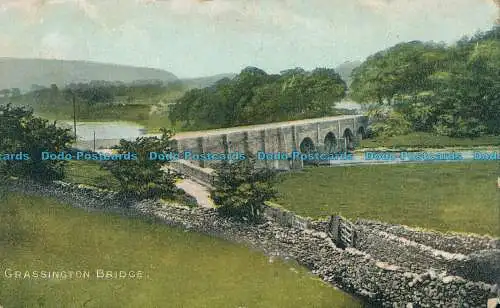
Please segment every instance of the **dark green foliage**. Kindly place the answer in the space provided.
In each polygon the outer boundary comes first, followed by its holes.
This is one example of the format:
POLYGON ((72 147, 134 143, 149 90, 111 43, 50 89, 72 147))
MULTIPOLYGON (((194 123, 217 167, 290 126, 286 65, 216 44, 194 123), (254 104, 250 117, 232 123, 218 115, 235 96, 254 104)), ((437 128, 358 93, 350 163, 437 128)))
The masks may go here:
POLYGON ((53 180, 62 178, 65 161, 46 160, 42 160, 42 152, 68 152, 70 148, 70 144, 74 141, 69 129, 57 128, 55 122, 51 123, 47 120, 33 116, 33 110, 22 107, 13 107, 10 104, 6 105, 0 105, 0 138, 0 153, 16 153, 23 152, 29 154, 30 160, 0 160, 0 170, 4 175, 20 177, 28 177, 38 180, 53 180))
POLYGON ((133 103, 140 99, 159 96, 165 94, 169 86, 159 82, 151 82, 127 84, 116 82, 92 81, 87 84, 70 84, 65 90, 76 94, 78 100, 84 102, 88 105, 94 105, 100 103, 110 103, 114 101, 120 101, 128 103, 133 103))
POLYGON ((119 145, 115 146, 117 153, 124 154, 129 153, 137 153, 137 160, 119 160, 109 161, 104 165, 120 183, 120 192, 127 197, 139 199, 144 199, 168 197, 173 197, 177 192, 175 185, 175 175, 165 172, 161 169, 165 162, 158 160, 149 160, 149 152, 171 152, 171 139, 173 132, 169 130, 162 129, 163 134, 161 138, 153 137, 140 137, 133 141, 121 140, 119 145))
POLYGON ((269 75, 262 70, 254 67, 247 67, 233 79, 226 78, 219 81, 213 86, 202 89, 194 89, 186 93, 170 110, 170 120, 182 122, 189 128, 203 129, 267 123, 277 121, 284 121, 331 115, 335 114, 334 105, 345 96, 347 85, 333 69, 319 68, 310 72, 297 68, 284 71, 279 75, 269 75))
POLYGON ((403 43, 372 55, 359 67, 353 71, 353 81, 350 91, 351 97, 360 103, 373 104, 384 110, 384 116, 379 116, 374 127, 382 135, 392 135, 396 132, 412 131, 431 132, 454 137, 473 137, 500 134, 500 27, 496 27, 490 31, 479 33, 470 39, 464 38, 453 46, 445 46, 441 44, 418 42, 403 43))
POLYGON ((211 197, 218 206, 219 212, 224 215, 241 219, 253 221, 258 221, 262 214, 264 202, 276 197, 277 193, 275 188, 276 178, 276 171, 265 168, 260 170, 255 168, 256 159, 249 154, 247 159, 231 162, 227 161, 223 161, 218 169, 216 169, 216 178, 214 188, 211 192, 211 197))
POLYGON ((86 117, 90 114, 98 112, 106 107, 117 105, 125 105, 158 103, 165 95, 184 91, 185 87, 181 82, 165 84, 161 82, 150 81, 139 83, 126 84, 121 82, 93 81, 87 83, 73 83, 63 88, 59 88, 55 83, 48 87, 44 87, 33 85, 32 91, 21 95, 18 89, 6 89, 0 91, 0 101, 8 101, 16 105, 29 105, 37 112, 56 114, 60 116, 65 114, 73 116, 73 99, 75 99, 77 114, 81 117, 86 117))

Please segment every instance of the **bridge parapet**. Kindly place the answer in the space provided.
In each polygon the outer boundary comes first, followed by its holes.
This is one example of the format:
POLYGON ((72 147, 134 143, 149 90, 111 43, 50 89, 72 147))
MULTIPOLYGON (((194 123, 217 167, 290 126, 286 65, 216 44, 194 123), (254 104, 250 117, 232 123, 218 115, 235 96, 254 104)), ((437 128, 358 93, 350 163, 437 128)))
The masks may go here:
POLYGON ((200 182, 204 185, 208 187, 212 187, 215 181, 214 169, 204 168, 200 167, 185 160, 177 160, 170 162, 169 167, 170 168, 196 181, 200 182))

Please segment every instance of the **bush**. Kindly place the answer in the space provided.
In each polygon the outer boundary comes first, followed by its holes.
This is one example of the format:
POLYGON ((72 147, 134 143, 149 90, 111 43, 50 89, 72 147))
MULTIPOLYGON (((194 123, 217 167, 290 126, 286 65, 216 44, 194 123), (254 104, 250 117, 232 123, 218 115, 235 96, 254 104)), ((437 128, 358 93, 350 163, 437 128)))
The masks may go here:
POLYGON ((247 153, 247 159, 235 161, 236 162, 223 161, 220 166, 216 170, 216 174, 214 188, 211 192, 211 196, 218 208, 219 212, 223 215, 233 217, 242 220, 258 221, 262 216, 264 202, 273 198, 278 194, 274 186, 276 179, 276 171, 268 169, 255 169, 255 158, 247 153))
POLYGON ((29 177, 36 180, 43 181, 49 181, 63 178, 65 161, 47 160, 42 160, 42 152, 69 152, 71 143, 74 141, 74 137, 70 134, 71 129, 63 129, 56 126, 56 122, 51 123, 47 120, 39 118, 34 116, 32 109, 27 109, 23 107, 13 107, 9 104, 0 106, 0 136, 2 136, 0 143, 0 152, 9 154, 22 153, 28 154, 29 160, 0 160, 0 173, 4 176, 29 177))
POLYGON ((371 129, 372 133, 376 136, 386 137, 390 137, 400 135, 405 135, 411 132, 411 123, 406 120, 402 115, 396 112, 390 112, 383 118, 378 121, 372 125, 371 129))
POLYGON ((154 160, 149 160, 149 152, 168 152, 172 151, 170 139, 174 133, 168 130, 162 129, 163 134, 161 138, 153 137, 140 137, 133 141, 121 140, 119 145, 114 147, 119 154, 133 153, 137 153, 137 160, 119 160, 106 162, 103 166, 110 171, 120 184, 120 192, 127 197, 138 199, 171 198, 176 197, 177 191, 175 184, 176 176, 174 173, 166 173, 161 169, 164 164, 164 161, 154 160))

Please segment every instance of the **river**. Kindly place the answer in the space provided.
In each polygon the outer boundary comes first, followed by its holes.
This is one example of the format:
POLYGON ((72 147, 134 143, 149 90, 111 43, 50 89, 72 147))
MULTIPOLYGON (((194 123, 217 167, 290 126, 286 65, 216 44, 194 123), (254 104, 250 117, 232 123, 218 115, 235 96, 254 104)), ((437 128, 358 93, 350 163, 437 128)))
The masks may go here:
MULTIPOLYGON (((114 122, 77 122, 77 139, 83 141, 90 141, 94 139, 94 132, 96 139, 133 139, 146 134, 146 129, 137 124, 129 122, 121 122, 118 121, 114 122)), ((73 122, 69 121, 60 121, 58 125, 73 129, 73 122)))

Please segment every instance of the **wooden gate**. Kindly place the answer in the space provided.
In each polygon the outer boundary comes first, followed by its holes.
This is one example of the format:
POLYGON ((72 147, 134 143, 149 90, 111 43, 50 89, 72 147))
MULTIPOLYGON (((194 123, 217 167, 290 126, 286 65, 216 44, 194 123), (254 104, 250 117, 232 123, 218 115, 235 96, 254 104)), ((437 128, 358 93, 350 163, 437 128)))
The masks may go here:
POLYGON ((332 238, 334 240, 335 244, 343 248, 354 247, 355 233, 355 227, 353 223, 346 219, 340 216, 331 216, 329 224, 328 233, 332 238))

